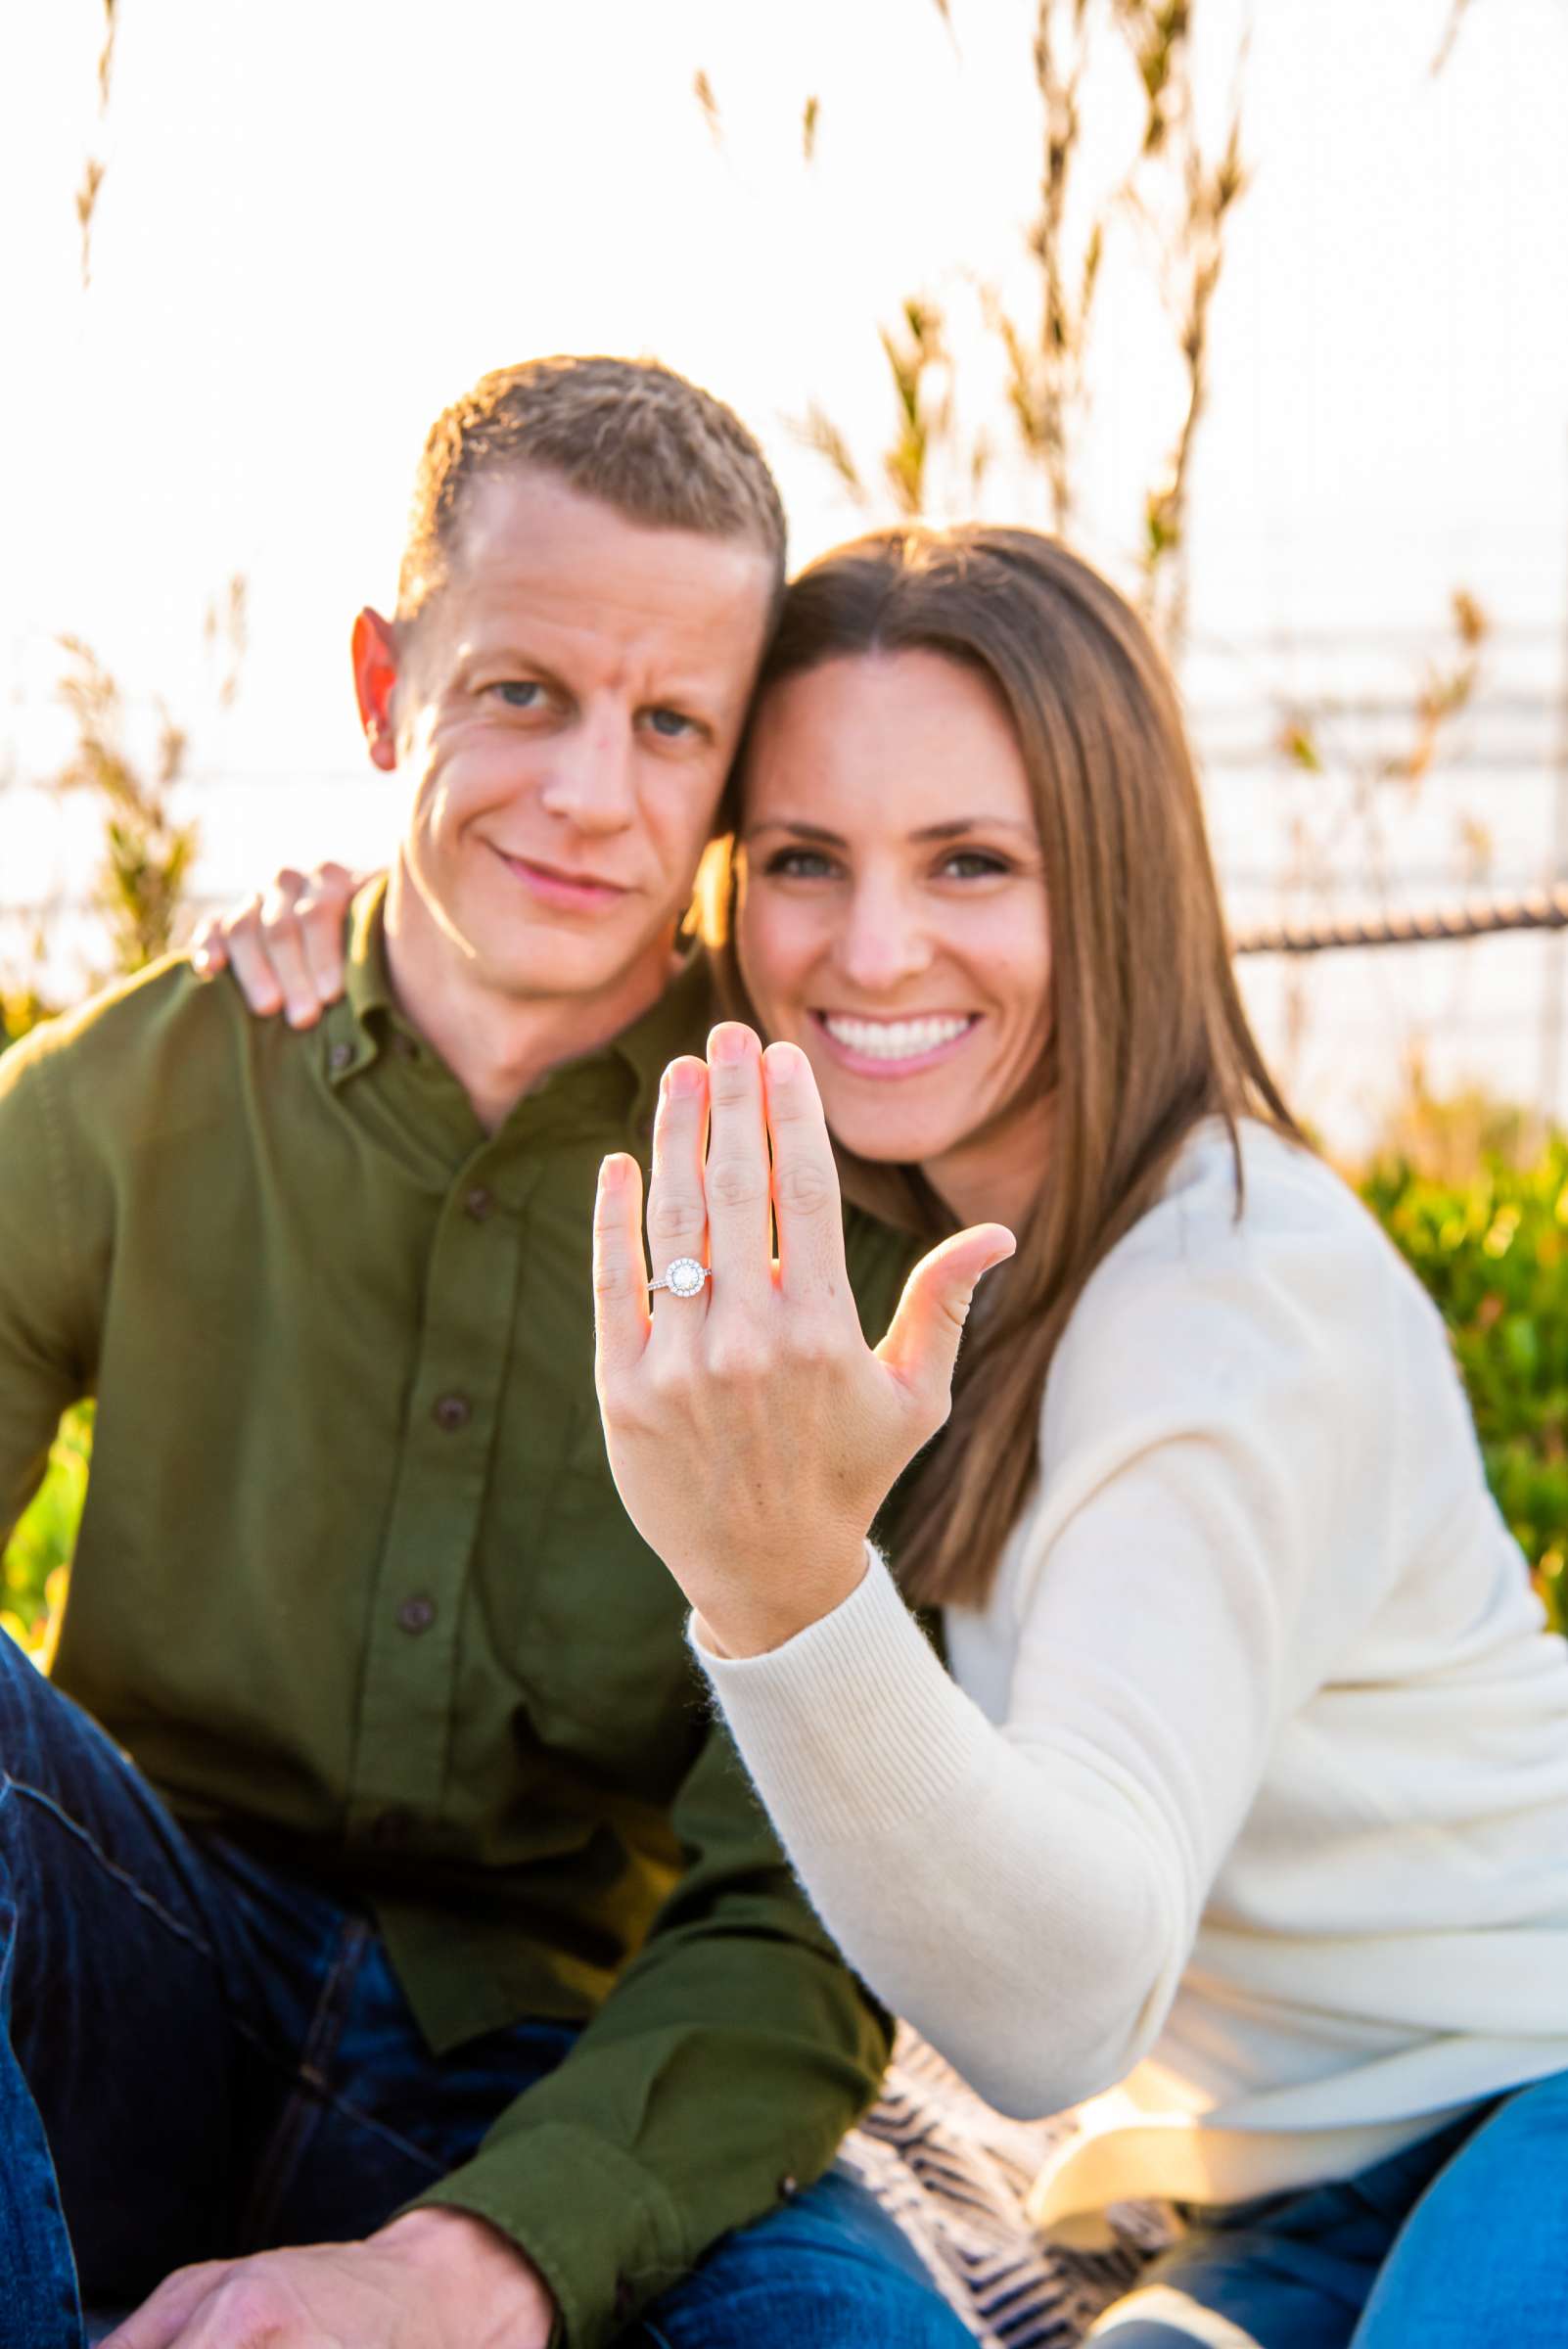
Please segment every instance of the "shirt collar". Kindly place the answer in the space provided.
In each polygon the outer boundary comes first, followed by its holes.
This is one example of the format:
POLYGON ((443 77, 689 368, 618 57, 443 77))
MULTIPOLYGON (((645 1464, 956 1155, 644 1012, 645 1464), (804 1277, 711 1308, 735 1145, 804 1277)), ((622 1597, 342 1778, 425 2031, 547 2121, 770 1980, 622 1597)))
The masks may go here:
POLYGON ((327 1083, 335 1091, 379 1059, 388 1018, 395 1012, 384 947, 383 921, 387 875, 379 875, 356 894, 348 912, 344 994, 328 1007, 321 1022, 320 1038, 327 1083))
POLYGON ((346 997, 358 1025, 365 1027, 372 1013, 392 1011, 394 1007, 386 955, 384 927, 388 875, 380 874, 359 891, 351 903, 346 961, 346 997))

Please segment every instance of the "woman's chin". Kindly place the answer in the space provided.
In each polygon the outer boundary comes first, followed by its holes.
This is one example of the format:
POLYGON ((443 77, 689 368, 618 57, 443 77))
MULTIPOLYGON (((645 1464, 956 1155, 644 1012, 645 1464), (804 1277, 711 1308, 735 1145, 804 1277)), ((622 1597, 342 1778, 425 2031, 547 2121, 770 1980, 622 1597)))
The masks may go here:
POLYGON ((954 1130, 950 1123, 893 1115, 869 1115, 859 1103, 838 1115, 832 1098, 824 1092, 824 1108, 830 1129, 840 1147, 870 1164, 904 1165, 919 1164, 942 1157, 963 1139, 963 1132, 954 1130))

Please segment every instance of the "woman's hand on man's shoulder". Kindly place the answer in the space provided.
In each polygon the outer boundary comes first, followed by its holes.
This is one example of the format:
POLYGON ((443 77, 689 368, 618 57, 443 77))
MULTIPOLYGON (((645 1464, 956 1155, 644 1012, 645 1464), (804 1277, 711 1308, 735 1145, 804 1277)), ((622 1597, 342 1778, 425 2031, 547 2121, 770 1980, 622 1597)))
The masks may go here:
POLYGON ((230 970, 251 1010, 261 1017, 283 1013, 291 1026, 300 1030, 315 1025, 325 1008, 342 994, 344 984, 343 939, 348 905, 367 876, 329 860, 304 873, 293 868, 281 868, 269 886, 221 913, 205 918, 190 941, 191 967, 204 979, 230 970))

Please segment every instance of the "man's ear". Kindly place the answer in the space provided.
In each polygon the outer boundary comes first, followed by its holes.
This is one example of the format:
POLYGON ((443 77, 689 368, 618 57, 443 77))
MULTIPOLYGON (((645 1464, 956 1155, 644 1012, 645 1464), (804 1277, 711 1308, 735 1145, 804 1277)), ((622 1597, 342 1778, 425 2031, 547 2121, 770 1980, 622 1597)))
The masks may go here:
POLYGON ((387 772, 396 766, 395 733, 392 704, 402 659, 396 626, 368 606, 358 614, 352 627, 351 652, 355 690, 361 720, 373 763, 387 772))

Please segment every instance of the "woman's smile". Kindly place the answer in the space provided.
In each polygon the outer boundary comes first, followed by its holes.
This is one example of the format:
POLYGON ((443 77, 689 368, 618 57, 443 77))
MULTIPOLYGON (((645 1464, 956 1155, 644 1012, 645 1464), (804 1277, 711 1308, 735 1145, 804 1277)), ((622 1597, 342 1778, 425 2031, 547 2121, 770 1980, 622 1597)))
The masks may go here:
POLYGON ((951 1057, 977 1032, 981 1015, 971 1013, 944 1014, 869 1015, 817 1009, 809 1015, 842 1066, 849 1072, 875 1081, 905 1078, 925 1072, 951 1057))

